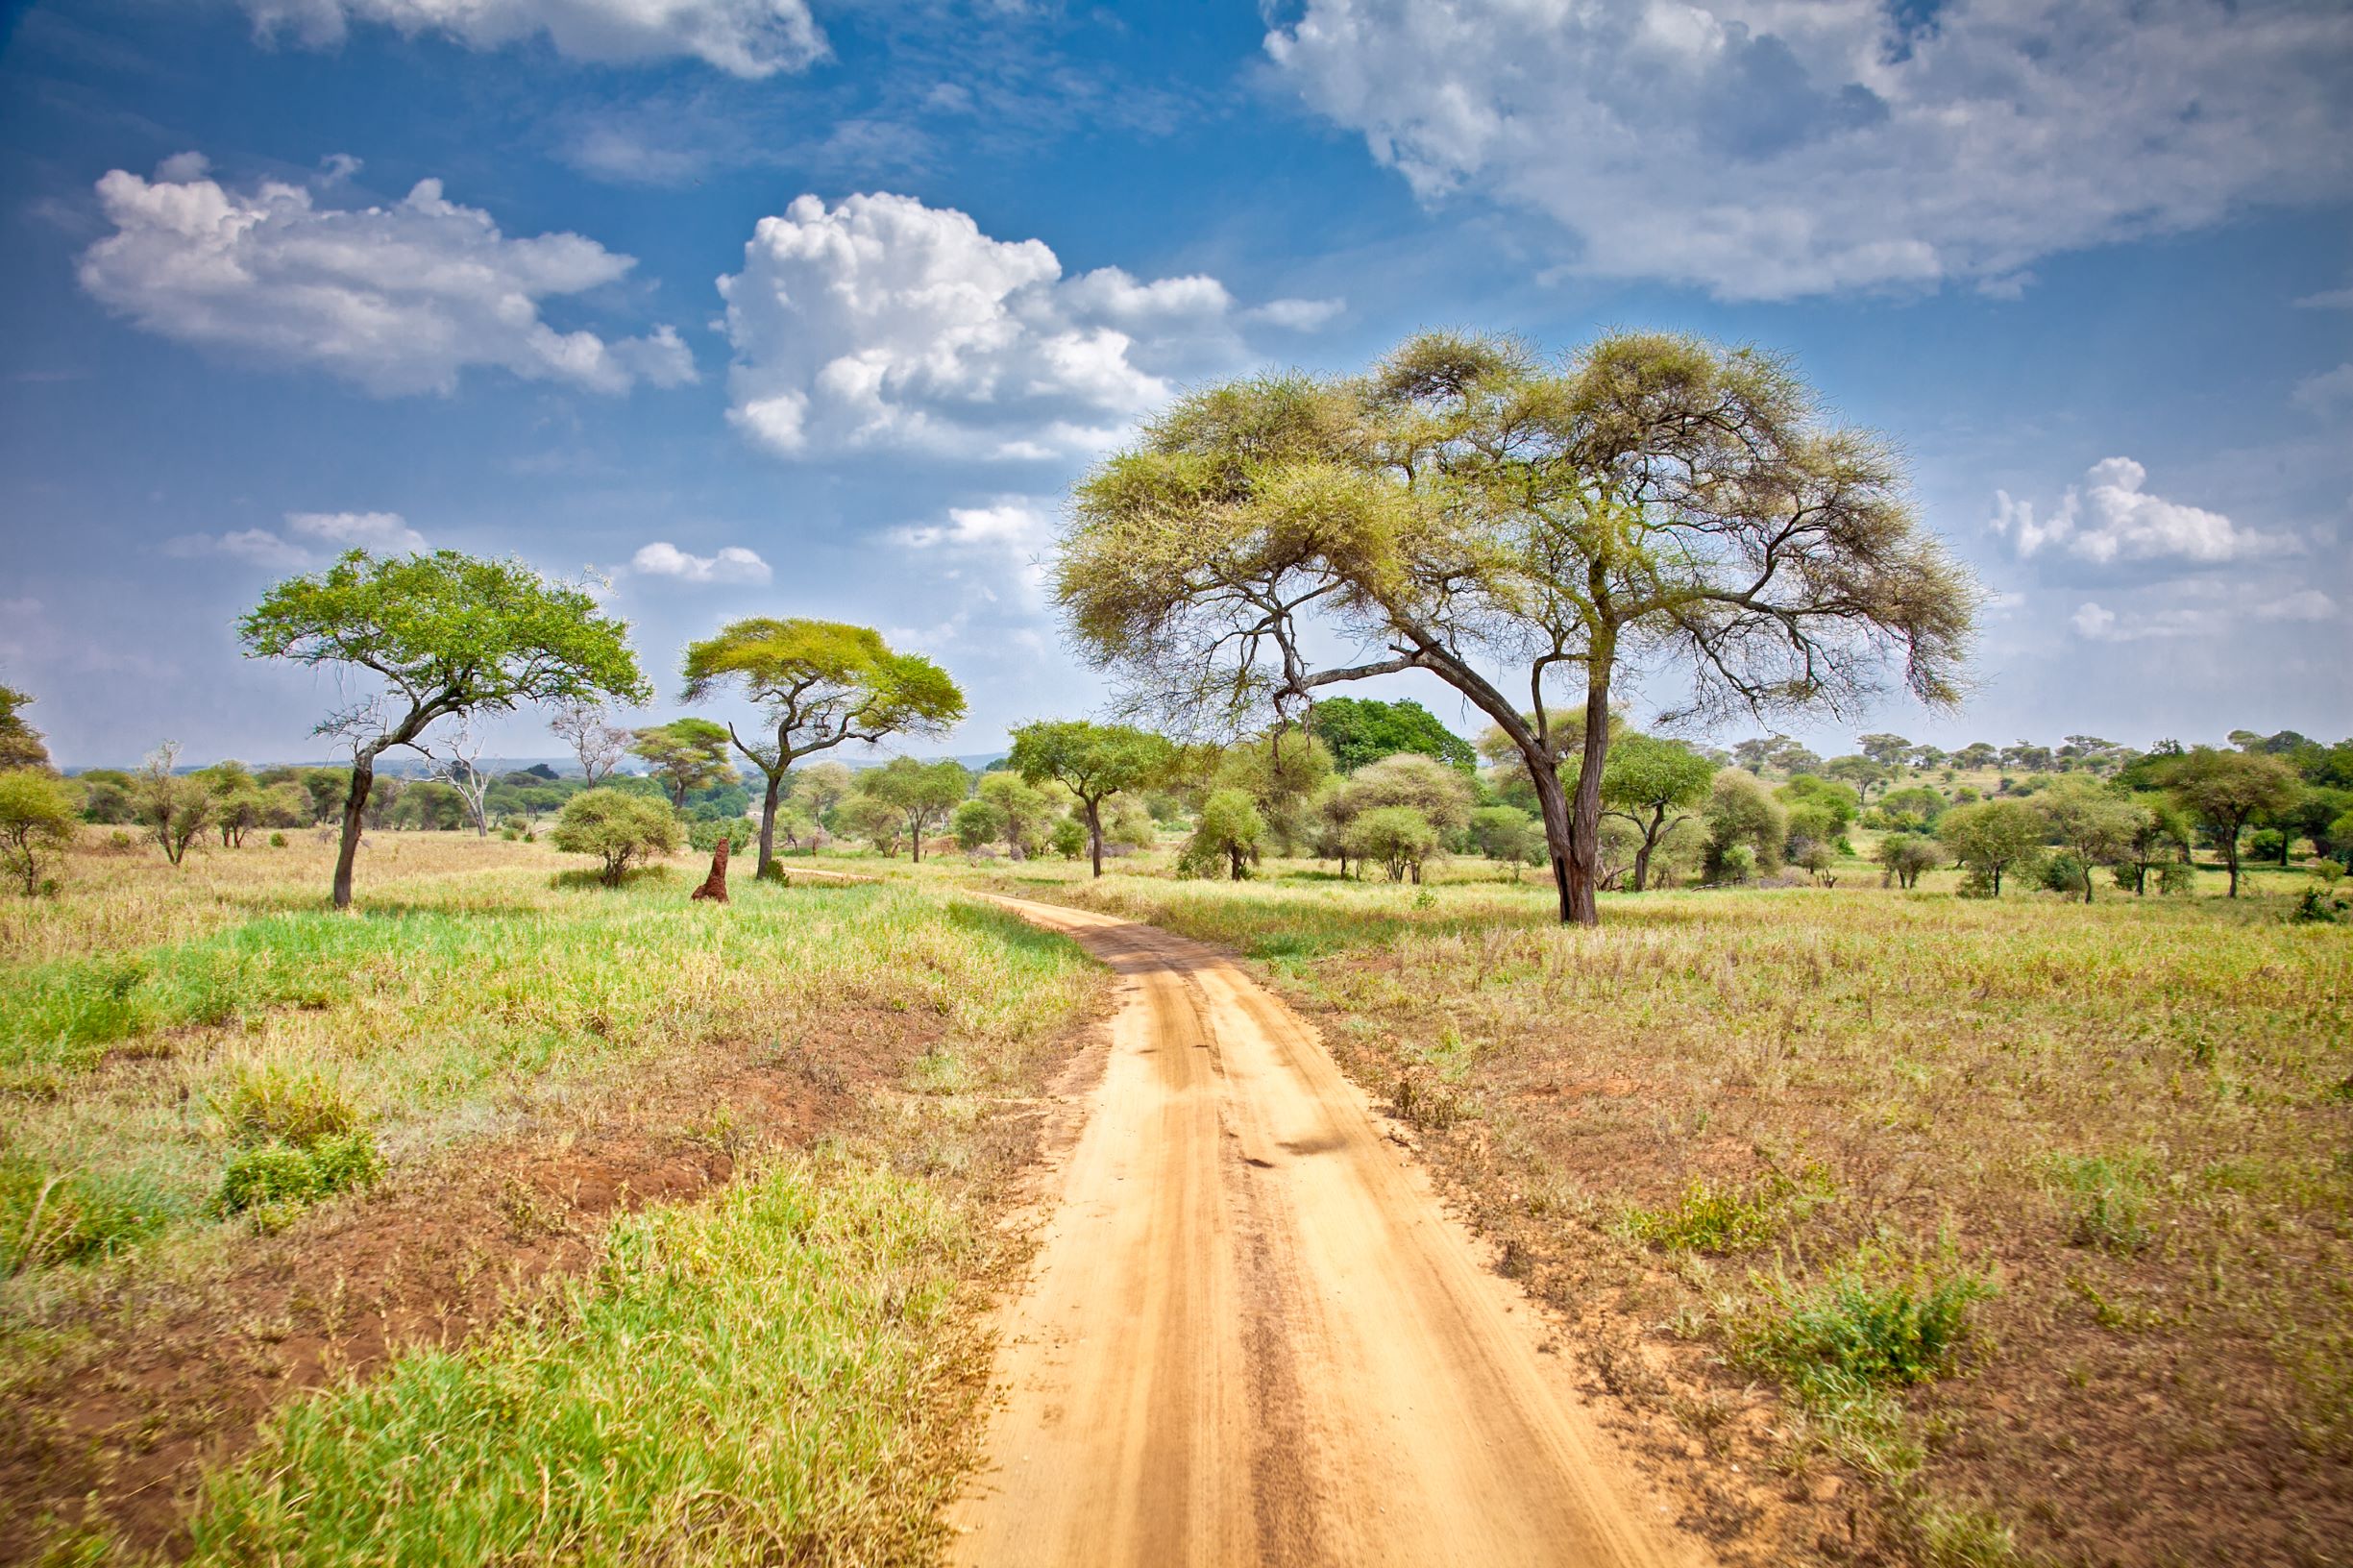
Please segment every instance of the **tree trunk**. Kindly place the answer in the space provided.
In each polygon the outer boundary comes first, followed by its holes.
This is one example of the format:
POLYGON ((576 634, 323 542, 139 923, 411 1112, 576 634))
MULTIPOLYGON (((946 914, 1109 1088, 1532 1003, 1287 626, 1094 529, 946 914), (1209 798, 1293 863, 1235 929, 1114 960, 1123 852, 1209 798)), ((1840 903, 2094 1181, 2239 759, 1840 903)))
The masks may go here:
POLYGON ((1099 878, 1103 873, 1103 835, 1100 820, 1099 799, 1082 797, 1089 831, 1092 877, 1099 878))
POLYGON ((1648 868, 1657 842, 1661 834, 1661 825, 1666 814, 1665 807, 1655 810, 1652 821, 1645 832, 1644 840, 1636 854, 1631 874, 1631 891, 1638 894, 1646 891, 1648 884, 1648 868))
POLYGON ((923 842, 923 824, 919 819, 910 819, 911 853, 912 863, 919 865, 921 861, 923 842))
POLYGON ((2240 840, 2243 829, 2243 824, 2233 826, 2224 839, 2224 846, 2228 875, 2228 897, 2235 898, 2239 895, 2241 868, 2240 851, 2240 840))
POLYGON ((345 911, 352 904, 355 863, 362 832, 364 812, 373 785, 373 753, 355 754, 351 784, 342 814, 341 835, 332 889, 332 907, 345 911))
POLYGON ((1602 778, 1608 746, 1608 679, 1614 657, 1614 641, 1606 636, 1596 636, 1589 662, 1584 732, 1580 775, 1569 817, 1569 850, 1562 919, 1589 926, 1599 925, 1597 893, 1601 870, 1599 830, 1602 778))
POLYGON ((774 830, 784 774, 783 770, 768 773, 759 833, 755 879, 766 876, 773 862, 774 830))

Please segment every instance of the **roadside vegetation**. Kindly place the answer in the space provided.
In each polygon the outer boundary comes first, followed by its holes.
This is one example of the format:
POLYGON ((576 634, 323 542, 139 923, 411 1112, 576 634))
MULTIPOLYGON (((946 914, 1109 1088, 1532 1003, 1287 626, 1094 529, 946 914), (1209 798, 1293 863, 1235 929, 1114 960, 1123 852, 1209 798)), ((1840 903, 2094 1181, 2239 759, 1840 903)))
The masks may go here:
POLYGON ((0 906, 0 1066, 10 1109, 0 1158, 0 1399, 6 1399, 8 1552, 40 1535, 233 1560, 340 1560, 363 1542, 473 1542, 448 1560, 561 1561, 579 1549, 687 1560, 884 1560, 934 1540, 933 1503, 953 1481, 986 1349, 972 1337, 971 1291, 1014 1254, 986 1217, 1029 1147, 1032 1098, 1065 1056, 1101 984, 1075 949, 988 908, 915 887, 739 884, 730 907, 688 906, 689 879, 663 858, 612 890, 551 846, 446 833, 370 835, 360 916, 324 908, 331 844, 123 856, 92 829, 62 869, 72 893, 0 906), (200 1454, 236 1453, 277 1409, 258 1448, 190 1501, 200 1454))

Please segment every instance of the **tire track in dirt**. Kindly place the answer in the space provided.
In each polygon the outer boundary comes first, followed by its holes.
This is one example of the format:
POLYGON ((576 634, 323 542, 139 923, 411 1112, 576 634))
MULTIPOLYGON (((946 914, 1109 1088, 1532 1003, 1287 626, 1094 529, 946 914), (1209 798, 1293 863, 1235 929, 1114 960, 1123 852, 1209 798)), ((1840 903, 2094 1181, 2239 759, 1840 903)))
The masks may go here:
POLYGON ((986 1468, 955 1508, 953 1560, 981 1568, 1134 1564, 1699 1564, 1705 1553, 1665 1525, 1666 1507, 1582 1407, 1560 1358, 1539 1354, 1545 1325, 1383 1137, 1366 1097, 1344 1078, 1309 1027, 1215 950, 1136 921, 1014 899, 994 900, 1036 923, 1070 935, 1123 977, 1109 1059, 1077 1141, 1054 1183, 1030 1289, 1004 1310, 996 1378, 1005 1394, 987 1437, 986 1468))

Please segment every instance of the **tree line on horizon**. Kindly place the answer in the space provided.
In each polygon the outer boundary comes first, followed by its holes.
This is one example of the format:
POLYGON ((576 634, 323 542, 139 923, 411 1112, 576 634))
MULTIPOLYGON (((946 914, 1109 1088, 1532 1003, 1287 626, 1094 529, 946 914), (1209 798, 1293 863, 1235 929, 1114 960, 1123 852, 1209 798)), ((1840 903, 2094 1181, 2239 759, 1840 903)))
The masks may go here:
MULTIPOLYGON (((1201 757, 1186 866, 1243 873, 1261 843, 1302 844, 1404 874, 1478 825, 1492 844, 1538 839, 1564 921, 1594 922, 1603 887, 1651 883, 1705 795, 1708 873, 1739 875, 1776 859, 1819 867, 1898 766, 1965 769, 1976 763, 2117 775, 2135 764, 2097 738, 1940 753, 1884 734, 1812 772, 1806 750, 1777 735, 1716 755, 1624 725, 1611 705, 1621 673, 1682 670, 1690 679, 1666 724, 1847 708, 1892 682, 1933 708, 1959 703, 1980 592, 1915 516, 1901 466, 1881 437, 1827 422, 1818 397, 1780 356, 1678 334, 1616 332, 1555 358, 1508 337, 1420 333, 1359 375, 1253 377, 1186 394, 1081 481, 1051 568, 1052 594, 1083 656, 1115 682, 1115 722, 1049 721, 1017 730, 1010 772, 1067 793, 1099 872, 1108 800, 1201 757), (1484 783, 1459 737, 1379 734, 1418 723, 1397 706, 1334 697, 1331 686, 1410 670, 1428 671, 1486 719, 1484 783), (1300 802, 1354 800, 1344 832, 1301 829, 1300 802), (1371 651, 1358 663, 1317 668, 1318 631, 1371 651), (1754 801, 1719 800, 1777 765, 1787 782, 1754 801), (1371 799, 1357 781, 1386 767, 1403 797, 1371 799), (1476 782, 1463 801, 1405 756, 1476 782)), ((656 774, 708 788, 740 768, 757 801, 758 874, 771 874, 797 772, 836 748, 936 737, 963 718, 964 694, 930 658, 891 649, 874 629, 812 619, 744 618, 684 649, 682 700, 740 698, 760 715, 748 727, 692 717, 626 732, 603 719, 604 703, 644 706, 653 695, 619 622, 583 587, 547 580, 524 565, 442 551, 385 559, 355 551, 323 572, 280 582, 237 625, 247 654, 375 676, 373 693, 321 720, 314 732, 349 746, 332 901, 346 908, 382 754, 403 747, 433 756, 480 832, 490 827, 476 722, 527 704, 550 706, 579 755, 635 748, 656 774)), ((2251 804, 2197 806, 2237 871, 2240 832, 2318 789, 2267 750, 2194 748, 2169 763, 2165 788, 2188 805, 2208 772, 2251 804)), ((2017 801, 1952 801, 1964 824, 2017 801)), ((900 810, 919 854, 926 803, 900 810)), ((917 789, 896 762, 873 789, 917 789)), ((2107 853, 2105 827, 2070 852, 2107 853)))

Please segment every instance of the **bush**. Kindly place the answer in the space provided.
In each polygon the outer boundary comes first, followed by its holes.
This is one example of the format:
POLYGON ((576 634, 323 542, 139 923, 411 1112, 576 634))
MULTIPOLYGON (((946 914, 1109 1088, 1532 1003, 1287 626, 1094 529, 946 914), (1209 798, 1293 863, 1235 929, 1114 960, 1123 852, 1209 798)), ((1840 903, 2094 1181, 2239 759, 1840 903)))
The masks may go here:
POLYGON ((41 769, 22 768, 0 771, 0 869, 30 896, 40 892, 48 870, 57 865, 74 839, 80 812, 73 792, 65 781, 41 769))
POLYGON ((1087 851, 1087 836, 1085 826, 1074 818, 1066 817, 1055 823, 1048 839, 1048 846, 1057 854, 1066 859, 1074 859, 1087 851))
POLYGON ((283 831, 272 831, 268 839, 268 845, 273 848, 283 848, 287 846, 289 842, 283 831))
POLYGON ((338 1193, 370 1186, 381 1175, 382 1164, 370 1132, 362 1130, 320 1139, 306 1148, 278 1141, 235 1150, 230 1157, 213 1202, 214 1213, 224 1216, 250 1213, 264 1229, 279 1229, 310 1204, 338 1193))
POLYGON ((2070 1244, 2121 1254, 2138 1253, 2151 1241, 2151 1231, 2145 1219, 2145 1170, 2142 1163, 2096 1156, 2058 1159, 2051 1169, 2055 1185, 2067 1195, 2070 1244))
POLYGON ((600 879, 606 887, 619 887, 632 864, 678 850, 682 838, 679 821, 666 800, 624 790, 601 787, 575 796, 564 804, 551 838, 556 848, 565 852, 598 856, 603 862, 600 879))
POLYGON ((699 853, 714 853, 722 837, 729 841, 731 853, 738 853, 749 847, 754 836, 753 825, 748 819, 738 816, 729 820, 709 819, 693 821, 686 827, 688 845, 699 853))
POLYGON ((2073 851, 2062 849, 2052 853, 2040 864, 2039 874, 2040 884, 2046 890, 2073 895, 2081 893, 2089 873, 2083 861, 2073 851))
POLYGON ((1901 1280, 1875 1283, 1851 1269, 1803 1290, 1783 1280, 1775 1283, 1766 1313, 1741 1335, 1741 1353, 1752 1364, 1781 1374, 1807 1399, 1837 1399, 1857 1384, 1873 1386, 1903 1385, 1927 1381, 1946 1371, 1968 1328, 1971 1306, 1995 1292, 1986 1277, 1964 1271, 1934 1280, 1918 1268, 1901 1280))
POLYGON ((1716 1186, 1695 1175, 1680 1201, 1658 1211, 1632 1209, 1626 1213, 1626 1229, 1635 1238, 1675 1249, 1718 1253, 1750 1250, 1771 1239, 1790 1218, 1814 1206, 1826 1192, 1826 1181, 1818 1171, 1808 1169, 1806 1187, 1777 1172, 1749 1187, 1716 1186))

